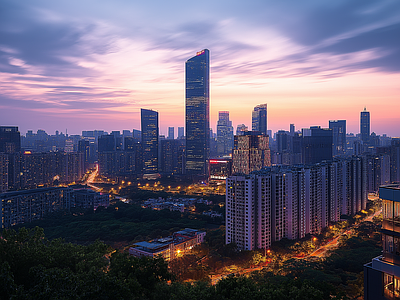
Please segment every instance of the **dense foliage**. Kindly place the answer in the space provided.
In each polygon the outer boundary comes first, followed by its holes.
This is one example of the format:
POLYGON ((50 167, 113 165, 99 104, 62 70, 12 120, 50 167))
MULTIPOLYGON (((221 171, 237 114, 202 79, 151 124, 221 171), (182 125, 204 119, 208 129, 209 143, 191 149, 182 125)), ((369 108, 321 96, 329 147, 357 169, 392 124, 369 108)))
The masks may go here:
POLYGON ((173 232, 185 228, 202 228, 206 226, 206 221, 200 217, 196 218, 189 214, 182 214, 179 212, 166 210, 156 211, 149 209, 143 209, 137 204, 129 204, 119 202, 107 208, 100 207, 94 212, 89 210, 84 212, 74 211, 70 212, 68 211, 58 212, 47 215, 44 219, 30 223, 26 223, 20 226, 32 228, 38 226, 44 228, 45 233, 47 238, 52 239, 61 237, 67 241, 74 242, 92 242, 98 239, 109 242, 128 241, 139 241, 168 236, 173 232))
POLYGON ((205 282, 197 282, 193 285, 175 281, 168 269, 167 264, 160 258, 155 259, 145 258, 134 258, 114 251, 100 241, 88 246, 83 246, 66 243, 59 239, 50 241, 44 237, 43 230, 38 227, 34 229, 3 230, 0 241, 0 299, 155 299, 206 299, 220 300, 227 299, 264 299, 275 300, 296 299, 301 300, 344 299, 331 285, 319 282, 299 280, 294 280, 289 278, 265 276, 261 273, 255 274, 249 278, 230 276, 219 281, 217 285, 213 286, 205 282))

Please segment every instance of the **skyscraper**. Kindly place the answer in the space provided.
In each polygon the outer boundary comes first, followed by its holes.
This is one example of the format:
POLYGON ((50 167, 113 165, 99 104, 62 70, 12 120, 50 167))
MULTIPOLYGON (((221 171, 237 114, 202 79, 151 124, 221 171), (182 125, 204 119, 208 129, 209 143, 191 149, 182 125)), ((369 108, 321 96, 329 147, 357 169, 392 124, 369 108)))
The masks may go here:
POLYGON ((339 155, 343 155, 345 153, 346 147, 346 120, 330 120, 329 123, 329 128, 332 129, 333 137, 333 153, 332 151, 333 156, 339 155))
POLYGON ((239 135, 234 137, 234 147, 232 155, 233 163, 233 173, 240 173, 249 174, 250 172, 259 170, 267 166, 271 166, 271 159, 269 145, 269 137, 264 135, 260 135, 259 132, 250 131, 243 134, 245 135, 239 135))
POLYGON ((185 65, 186 73, 186 101, 185 105, 186 109, 186 170, 187 174, 200 175, 206 175, 208 172, 208 162, 210 149, 209 122, 209 49, 204 49, 199 52, 193 57, 186 61, 185 65))
POLYGON ((248 131, 248 127, 244 124, 240 124, 238 125, 237 126, 236 135, 244 135, 246 131, 247 132, 248 131))
POLYGON ((217 123, 217 152, 219 156, 221 156, 228 155, 232 153, 233 143, 233 136, 234 138, 233 132, 232 121, 229 120, 229 112, 227 111, 220 111, 219 114, 219 119, 217 123))
POLYGON ((178 139, 183 139, 184 137, 184 127, 178 127, 178 139))
POLYGON ((151 110, 141 109, 141 123, 143 158, 143 174, 156 174, 158 171, 158 138, 159 134, 158 117, 158 112, 151 110))
POLYGON ((167 139, 172 139, 173 141, 174 137, 174 127, 168 127, 168 135, 167 139))
POLYGON ((255 107, 252 113, 252 131, 258 131, 265 135, 267 135, 267 104, 262 104, 255 107))
POLYGON ((360 128, 361 138, 364 143, 368 143, 369 142, 370 132, 370 113, 366 110, 366 106, 364 109, 365 110, 361 112, 360 117, 360 128))
POLYGON ((332 129, 326 128, 322 128, 319 126, 313 126, 308 129, 302 129, 303 134, 302 155, 302 160, 303 164, 313 164, 318 163, 324 161, 328 161, 332 160, 332 142, 333 140, 332 129))
POLYGON ((0 152, 11 153, 22 151, 21 150, 20 131, 19 133, 18 128, 19 127, 9 126, 0 126, 0 152))

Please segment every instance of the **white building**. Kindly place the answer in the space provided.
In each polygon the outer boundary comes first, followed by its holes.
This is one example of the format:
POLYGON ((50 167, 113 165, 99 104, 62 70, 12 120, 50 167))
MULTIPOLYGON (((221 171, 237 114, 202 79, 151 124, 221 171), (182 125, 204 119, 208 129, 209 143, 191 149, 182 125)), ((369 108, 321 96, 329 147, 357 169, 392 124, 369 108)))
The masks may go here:
POLYGON ((253 172, 249 175, 234 175, 226 179, 226 244, 236 242, 239 249, 248 250, 269 248, 272 242, 281 240, 282 238, 295 239, 303 238, 308 234, 318 234, 331 223, 339 221, 341 214, 352 215, 366 207, 366 177, 365 166, 361 158, 354 158, 346 159, 306 166, 279 167, 267 168, 253 172))

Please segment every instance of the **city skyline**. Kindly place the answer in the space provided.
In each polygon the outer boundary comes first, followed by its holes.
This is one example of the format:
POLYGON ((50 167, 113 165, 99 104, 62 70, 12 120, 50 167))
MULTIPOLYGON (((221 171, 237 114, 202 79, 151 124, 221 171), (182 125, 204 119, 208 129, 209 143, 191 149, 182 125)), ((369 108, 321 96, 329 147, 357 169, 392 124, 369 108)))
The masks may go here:
POLYGON ((202 48, 211 49, 210 68, 210 126, 215 133, 219 111, 229 111, 234 128, 242 123, 251 128, 251 113, 254 106, 268 103, 268 127, 275 132, 281 129, 288 130, 292 122, 299 129, 314 126, 328 127, 329 120, 347 120, 347 133, 359 134, 359 114, 365 106, 371 115, 371 131, 381 135, 400 136, 399 102, 400 42, 396 37, 400 35, 400 3, 396 1, 373 1, 322 3, 314 1, 275 3, 271 1, 254 1, 249 4, 236 1, 212 3, 207 1, 193 13, 193 8, 178 1, 169 3, 103 2, 100 6, 93 2, 61 1, 53 2, 45 0, 30 2, 4 0, 0 5, 0 101, 2 125, 18 126, 21 131, 43 129, 51 134, 57 130, 79 135, 82 130, 102 129, 108 131, 140 128, 140 108, 159 111, 160 133, 167 135, 167 127, 181 127, 185 125, 184 62, 202 48))

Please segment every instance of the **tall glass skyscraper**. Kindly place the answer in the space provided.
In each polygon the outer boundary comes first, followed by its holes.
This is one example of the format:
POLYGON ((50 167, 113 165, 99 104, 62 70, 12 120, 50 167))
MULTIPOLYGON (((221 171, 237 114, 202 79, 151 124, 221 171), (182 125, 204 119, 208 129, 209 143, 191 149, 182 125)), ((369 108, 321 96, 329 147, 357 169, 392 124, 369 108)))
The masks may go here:
POLYGON ((258 131, 265 135, 267 135, 267 104, 262 104, 255 107, 252 113, 252 131, 258 131))
POLYGON ((346 149, 346 120, 330 120, 329 123, 329 128, 332 129, 333 139, 333 153, 332 151, 333 156, 339 155, 343 155, 345 153, 346 149))
POLYGON ((208 174, 208 162, 210 150, 209 117, 209 50, 205 49, 200 51, 193 57, 186 61, 185 65, 186 73, 186 101, 185 105, 186 109, 186 173, 196 175, 204 175, 208 174))
POLYGON ((154 174, 158 172, 158 137, 159 135, 158 112, 151 110, 141 109, 141 123, 142 141, 143 163, 143 174, 154 174))
POLYGON ((220 111, 219 114, 219 119, 217 123, 217 152, 219 156, 224 156, 232 154, 232 152, 234 141, 234 137, 233 130, 232 121, 229 120, 229 112, 227 111, 220 111))
POLYGON ((370 113, 366 110, 366 106, 364 109, 365 110, 361 112, 360 117, 360 128, 361 138, 364 143, 368 143, 369 142, 370 132, 370 113))

